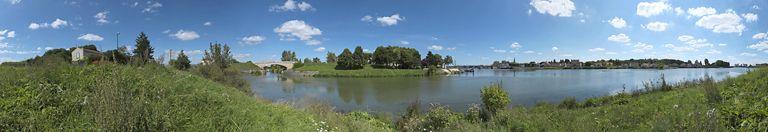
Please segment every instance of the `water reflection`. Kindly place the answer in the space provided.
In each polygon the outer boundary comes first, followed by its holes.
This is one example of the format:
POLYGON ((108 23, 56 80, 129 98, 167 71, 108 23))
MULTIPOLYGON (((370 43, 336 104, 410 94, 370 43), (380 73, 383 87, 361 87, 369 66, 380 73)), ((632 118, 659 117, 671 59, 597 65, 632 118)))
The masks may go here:
POLYGON ((379 78, 323 78, 287 77, 274 74, 268 74, 264 76, 252 76, 246 77, 251 83, 253 89, 259 96, 276 101, 309 98, 328 102, 337 107, 338 110, 346 111, 357 110, 399 112, 403 110, 412 102, 418 99, 424 107, 430 103, 438 103, 448 105, 455 110, 464 110, 471 104, 480 102, 480 89, 491 83, 498 82, 509 92, 513 105, 532 105, 539 101, 558 102, 566 97, 572 96, 578 99, 606 95, 626 90, 630 91, 642 88, 644 82, 655 81, 663 74, 668 82, 672 83, 712 76, 717 81, 729 76, 733 77, 744 73, 749 69, 739 68, 713 69, 668 69, 664 70, 648 69, 606 69, 584 70, 547 70, 525 71, 503 70, 477 70, 475 73, 435 77, 401 77, 379 78))

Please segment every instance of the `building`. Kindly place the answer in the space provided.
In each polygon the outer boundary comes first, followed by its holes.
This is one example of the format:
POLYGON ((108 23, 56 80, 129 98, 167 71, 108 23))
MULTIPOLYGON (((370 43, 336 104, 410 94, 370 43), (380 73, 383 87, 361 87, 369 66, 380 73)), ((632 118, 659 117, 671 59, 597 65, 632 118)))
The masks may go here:
POLYGON ((88 49, 81 48, 77 48, 73 50, 71 54, 72 60, 74 62, 87 60, 90 58, 96 58, 101 56, 101 53, 97 51, 88 49))

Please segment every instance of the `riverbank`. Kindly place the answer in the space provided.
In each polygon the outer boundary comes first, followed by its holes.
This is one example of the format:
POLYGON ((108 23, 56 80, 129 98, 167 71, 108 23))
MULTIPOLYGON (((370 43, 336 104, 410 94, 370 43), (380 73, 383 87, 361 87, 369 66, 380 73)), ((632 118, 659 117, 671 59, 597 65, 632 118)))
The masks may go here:
MULTIPOLYGON (((326 125, 326 118, 346 119, 346 116, 339 114, 328 114, 321 119, 307 109, 297 109, 287 104, 278 104, 248 95, 235 88, 226 86, 189 73, 160 66, 151 66, 137 67, 112 65, 90 66, 50 65, 42 67, 14 67, 0 66, 0 115, 0 130, 23 131, 65 130, 76 131, 315 131, 332 128, 326 125)), ((371 129, 376 128, 364 123, 358 123, 353 126, 371 129)), ((335 125, 335 130, 356 130, 340 125, 335 125)))
POLYGON ((491 115, 485 114, 479 109, 457 112, 448 110, 447 106, 435 105, 424 112, 394 113, 376 113, 360 112, 338 113, 330 106, 315 102, 300 102, 274 103, 249 96, 234 88, 225 86, 183 71, 172 70, 161 66, 134 67, 130 66, 104 65, 94 66, 0 67, 0 104, 0 130, 36 131, 62 129, 69 130, 138 131, 280 131, 383 131, 406 130, 441 131, 613 131, 637 130, 641 131, 688 130, 692 131, 767 130, 768 114, 760 112, 768 108, 765 98, 768 94, 768 68, 759 69, 738 77, 716 82, 707 79, 677 84, 653 84, 645 91, 634 92, 630 91, 611 96, 593 98, 582 101, 570 98, 558 104, 541 103, 531 108, 514 106, 491 115), (402 119, 386 118, 393 114, 406 116, 402 119))
POLYGON ((306 71, 314 71, 318 72, 314 74, 313 77, 406 77, 427 76, 427 70, 417 69, 380 69, 374 68, 369 65, 365 65, 363 69, 355 70, 336 70, 336 64, 307 64, 299 68, 292 69, 299 72, 306 71))

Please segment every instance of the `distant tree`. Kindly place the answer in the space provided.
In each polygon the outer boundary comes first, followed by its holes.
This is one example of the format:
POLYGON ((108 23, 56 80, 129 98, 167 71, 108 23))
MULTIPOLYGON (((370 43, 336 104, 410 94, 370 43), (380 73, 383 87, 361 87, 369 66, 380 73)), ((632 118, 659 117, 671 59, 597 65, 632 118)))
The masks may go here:
POLYGON ((354 51, 353 56, 354 63, 353 68, 355 69, 359 69, 361 68, 367 63, 365 55, 361 46, 357 46, 354 51))
POLYGON ((430 50, 427 54, 427 55, 422 62, 423 65, 428 67, 431 66, 438 66, 442 65, 442 57, 438 54, 433 54, 430 50))
POLYGON ((707 59, 704 60, 704 65, 707 66, 711 65, 710 64, 709 60, 707 59))
POLYGON ((715 67, 731 67, 729 62, 726 62, 721 60, 717 60, 712 64, 714 68, 715 67))
POLYGON ((178 53, 176 61, 175 59, 173 64, 172 62, 173 67, 180 70, 186 70, 190 68, 191 68, 190 60, 189 59, 187 55, 185 55, 183 50, 178 53))
POLYGON ((336 63, 337 61, 337 56, 334 54, 336 53, 328 52, 326 58, 326 62, 329 63, 336 63))
POLYGON ((296 56, 295 52, 287 50, 285 51, 283 51, 282 54, 281 61, 299 61, 296 57, 296 56))
POLYGON ((232 62, 233 58, 231 55, 230 49, 228 45, 224 44, 224 45, 217 43, 213 43, 209 45, 209 50, 206 50, 203 60, 206 60, 210 64, 221 69, 225 69, 229 67, 232 62))
POLYGON ((304 58, 303 63, 312 63, 312 60, 309 58, 304 58))
POLYGON ((313 57, 312 63, 318 64, 322 62, 321 61, 319 58, 315 57, 314 59, 313 57))
POLYGON ((341 69, 346 70, 354 69, 356 64, 352 54, 349 49, 345 48, 342 53, 338 56, 337 67, 337 69, 341 69))
POLYGON ((124 46, 114 50, 109 50, 103 53, 102 54, 106 57, 103 57, 109 61, 120 64, 126 64, 129 62, 130 56, 128 53, 127 48, 124 46))
POLYGON ((139 64, 144 64, 154 59, 153 55, 154 51, 154 49, 150 44, 150 40, 149 42, 148 38, 144 32, 141 32, 135 41, 136 41, 136 48, 133 52, 135 60, 139 62, 139 64))
POLYGON ((445 57, 444 62, 446 65, 450 65, 454 63, 454 61, 453 57, 448 55, 448 56, 445 57))

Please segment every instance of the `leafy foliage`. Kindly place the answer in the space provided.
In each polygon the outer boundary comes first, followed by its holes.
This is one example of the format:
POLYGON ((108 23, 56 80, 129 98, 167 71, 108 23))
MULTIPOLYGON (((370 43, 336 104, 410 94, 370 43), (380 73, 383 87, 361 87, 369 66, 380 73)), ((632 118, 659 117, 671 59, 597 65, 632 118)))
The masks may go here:
POLYGON ((154 51, 154 48, 150 45, 150 41, 144 32, 141 32, 135 41, 136 43, 135 47, 137 48, 133 50, 134 57, 134 61, 141 65, 145 64, 152 61, 154 59, 153 55, 154 51))
POLYGON ((500 84, 492 84, 494 85, 487 86, 482 89, 481 90, 481 99, 483 103, 485 110, 487 110, 492 113, 494 113, 505 108, 509 105, 510 101, 508 94, 501 86, 500 84))

